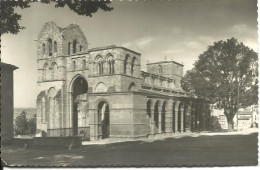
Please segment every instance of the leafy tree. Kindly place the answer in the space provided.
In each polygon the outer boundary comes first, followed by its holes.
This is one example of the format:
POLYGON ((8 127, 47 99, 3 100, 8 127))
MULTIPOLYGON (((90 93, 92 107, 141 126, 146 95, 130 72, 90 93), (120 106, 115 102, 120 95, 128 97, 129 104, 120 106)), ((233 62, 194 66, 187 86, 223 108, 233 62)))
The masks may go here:
POLYGON ((233 119, 239 108, 248 106, 258 103, 258 57, 257 53, 247 47, 243 43, 239 43, 234 37, 225 41, 215 42, 213 46, 209 46, 207 50, 199 56, 199 60, 195 62, 193 69, 187 72, 181 81, 182 88, 187 91, 190 95, 212 101, 218 109, 224 109, 224 113, 227 118, 229 130, 233 130, 233 119))
MULTIPOLYGON (((18 21, 21 20, 21 15, 18 14, 14 12, 14 9, 18 7, 22 8, 22 9, 30 7, 29 3, 33 3, 34 1, 29 0, 23 1, 25 0, 8 0, 6 1, 0 1, 1 9, 0 31, 1 35, 7 33, 17 34, 20 30, 26 28, 24 27, 19 25, 18 21)), ((71 10, 79 15, 83 15, 91 17, 93 16, 91 15, 101 9, 105 11, 109 11, 113 10, 113 8, 108 6, 111 2, 107 0, 108 1, 102 0, 99 1, 85 0, 41 0, 41 2, 47 4, 54 3, 56 8, 61 7, 68 6, 71 10)))
POLYGON ((24 110, 20 115, 16 117, 15 122, 15 134, 18 135, 24 135, 28 134, 28 125, 27 120, 26 113, 24 110))
POLYGON ((35 134, 36 132, 36 115, 35 113, 33 117, 29 119, 27 123, 28 123, 28 134, 35 134))

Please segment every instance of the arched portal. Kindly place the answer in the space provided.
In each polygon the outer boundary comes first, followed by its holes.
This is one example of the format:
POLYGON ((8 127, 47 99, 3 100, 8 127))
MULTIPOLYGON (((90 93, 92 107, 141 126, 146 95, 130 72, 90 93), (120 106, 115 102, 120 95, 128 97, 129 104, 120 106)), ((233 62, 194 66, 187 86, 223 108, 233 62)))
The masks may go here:
POLYGON ((98 105, 98 133, 99 137, 103 139, 108 138, 109 138, 110 132, 110 111, 108 103, 104 102, 106 101, 101 101, 98 105))
POLYGON ((81 99, 82 95, 87 93, 88 89, 88 85, 86 80, 81 76, 78 76, 74 81, 72 85, 72 112, 73 110, 72 117, 72 130, 73 136, 79 135, 78 134, 78 123, 79 105, 79 100, 81 99))

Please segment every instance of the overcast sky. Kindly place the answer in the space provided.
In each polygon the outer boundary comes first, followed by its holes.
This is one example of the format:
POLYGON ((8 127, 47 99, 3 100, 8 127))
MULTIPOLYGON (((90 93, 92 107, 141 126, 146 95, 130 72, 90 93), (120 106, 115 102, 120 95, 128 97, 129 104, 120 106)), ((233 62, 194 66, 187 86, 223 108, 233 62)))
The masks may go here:
POLYGON ((225 40, 229 38, 234 37, 256 51, 258 46, 257 41, 257 0, 210 0, 204 1, 182 0, 175 1, 141 2, 129 1, 120 2, 115 0, 109 5, 115 8, 112 12, 97 11, 92 18, 78 15, 67 8, 55 8, 53 4, 32 3, 30 8, 26 9, 15 9, 19 14, 23 14, 20 24, 26 28, 16 35, 6 34, 2 36, 2 61, 18 66, 20 68, 14 72, 14 107, 36 107, 37 85, 36 41, 35 40, 45 22, 54 21, 59 27, 65 27, 72 23, 79 24, 90 44, 89 48, 114 44, 132 49, 142 54, 142 69, 146 70, 146 61, 153 62, 164 60, 166 55, 167 60, 173 60, 184 64, 184 71, 192 69, 194 61, 198 59, 198 55, 207 49, 207 46, 212 45, 214 41, 225 40))

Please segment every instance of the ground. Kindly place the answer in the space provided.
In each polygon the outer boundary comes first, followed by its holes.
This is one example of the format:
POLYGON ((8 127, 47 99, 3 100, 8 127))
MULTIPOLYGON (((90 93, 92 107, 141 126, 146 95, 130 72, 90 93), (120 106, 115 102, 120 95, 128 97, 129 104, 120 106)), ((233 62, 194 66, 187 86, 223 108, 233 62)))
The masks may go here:
POLYGON ((256 130, 249 133, 206 133, 182 135, 178 135, 174 137, 141 140, 115 143, 103 144, 101 142, 94 144, 90 143, 79 148, 70 150, 62 148, 31 148, 25 149, 21 147, 11 145, 2 147, 2 157, 8 165, 12 166, 16 165, 33 166, 106 166, 186 166, 208 166, 249 165, 257 165, 258 156, 257 143, 258 132, 256 130))

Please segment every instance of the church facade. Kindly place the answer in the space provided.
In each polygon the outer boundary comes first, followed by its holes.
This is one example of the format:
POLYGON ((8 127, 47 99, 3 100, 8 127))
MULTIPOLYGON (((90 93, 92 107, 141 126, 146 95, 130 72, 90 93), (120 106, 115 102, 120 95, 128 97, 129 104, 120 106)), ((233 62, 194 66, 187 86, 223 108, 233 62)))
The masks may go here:
POLYGON ((83 33, 78 25, 72 24, 64 28, 60 28, 53 22, 48 22, 43 27, 37 39, 38 48, 37 52, 38 74, 37 119, 37 136, 80 136, 89 135, 91 140, 98 140, 108 138, 142 138, 166 135, 191 131, 198 131, 205 130, 209 127, 210 111, 209 104, 194 98, 190 98, 181 88, 180 81, 183 75, 183 65, 174 61, 162 61, 147 64, 147 72, 141 71, 141 54, 132 50, 122 47, 114 45, 107 46, 89 49, 87 41, 83 33))

